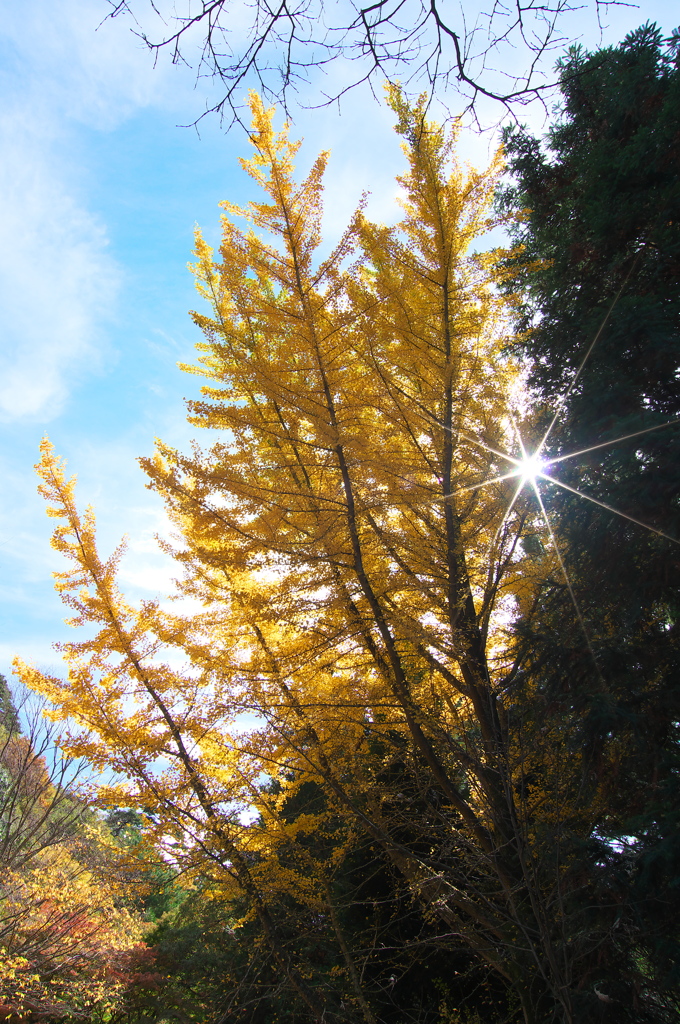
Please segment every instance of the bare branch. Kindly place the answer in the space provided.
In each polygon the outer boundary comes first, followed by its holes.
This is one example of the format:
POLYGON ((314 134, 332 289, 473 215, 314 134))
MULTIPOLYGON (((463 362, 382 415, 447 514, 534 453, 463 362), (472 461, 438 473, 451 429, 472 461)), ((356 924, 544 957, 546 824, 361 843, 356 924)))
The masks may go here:
POLYGON ((478 101, 485 100, 502 115, 537 99, 542 103, 558 85, 550 58, 569 41, 563 27, 567 15, 590 8, 600 21, 601 10, 620 5, 596 0, 517 0, 513 3, 498 0, 470 15, 461 3, 457 11, 439 0, 378 0, 365 6, 355 0, 333 5, 317 0, 202 0, 198 8, 187 0, 168 13, 154 0, 108 0, 111 10, 106 18, 129 17, 134 23, 132 30, 158 59, 165 50, 173 61, 193 68, 198 78, 212 79, 222 87, 221 95, 193 124, 210 112, 240 122, 241 87, 253 86, 288 110, 292 93, 311 83, 322 101, 309 107, 331 105, 362 84, 374 87, 400 78, 406 87, 432 94, 454 91, 464 103, 465 112, 478 122, 478 101), (327 74, 332 64, 343 69, 343 84, 325 92, 318 76, 327 74), (156 31, 141 23, 143 13, 160 23, 156 31))

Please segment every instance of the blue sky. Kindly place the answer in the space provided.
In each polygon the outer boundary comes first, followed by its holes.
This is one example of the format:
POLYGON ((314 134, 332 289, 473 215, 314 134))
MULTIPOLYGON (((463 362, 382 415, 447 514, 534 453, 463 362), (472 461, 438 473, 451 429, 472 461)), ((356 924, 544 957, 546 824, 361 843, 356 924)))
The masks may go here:
MULTIPOLYGON (((253 197, 252 184, 237 164, 248 145, 240 128, 226 134, 214 117, 202 120, 199 132, 177 126, 193 121, 204 108, 209 84, 162 59, 157 66, 123 20, 101 22, 107 11, 105 0, 3 0, 0 27, 0 466, 0 671, 7 673, 15 652, 50 671, 59 665, 51 643, 67 638, 63 609, 52 590, 51 572, 60 566, 49 546, 50 524, 37 494, 33 467, 41 437, 47 434, 78 476, 80 501, 96 506, 102 549, 107 552, 125 532, 131 545, 122 569, 122 584, 136 596, 164 591, 173 573, 152 538, 167 528, 157 501, 146 489, 135 457, 151 452, 154 436, 184 447, 192 435, 184 419, 183 398, 196 394, 198 379, 182 376, 175 363, 190 359, 198 334, 186 313, 198 303, 186 264, 191 258, 193 224, 200 223, 208 239, 216 241, 221 198, 241 202, 253 197)), ((365 92, 350 95, 339 111, 299 110, 293 133, 306 139, 300 162, 305 167, 322 147, 332 149, 325 226, 331 239, 340 231, 364 189, 372 191, 370 215, 388 221, 396 216, 394 175, 401 169, 401 156, 388 113, 365 92)), ((616 41, 646 19, 655 20, 668 32, 675 25, 673 4, 656 0, 639 8, 613 8, 602 38, 594 18, 583 11, 573 14, 568 31, 590 46, 616 41)), ((474 162, 484 161, 494 137, 466 135, 463 154, 474 162)), ((539 111, 526 114, 540 128, 539 111)), ((456 99, 446 98, 454 114, 456 99)))

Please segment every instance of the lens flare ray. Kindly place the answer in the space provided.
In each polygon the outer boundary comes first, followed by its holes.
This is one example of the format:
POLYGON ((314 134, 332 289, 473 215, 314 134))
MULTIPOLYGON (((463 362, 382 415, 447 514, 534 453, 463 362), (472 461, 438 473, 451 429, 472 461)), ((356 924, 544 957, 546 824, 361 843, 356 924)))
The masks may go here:
POLYGON ((620 516, 639 526, 644 528, 676 544, 680 544, 680 540, 651 525, 640 520, 600 500, 595 498, 576 488, 569 485, 558 479, 545 474, 540 474, 543 479, 601 507, 610 512, 620 516))
MULTIPOLYGON (((478 483, 453 491, 448 497, 476 490, 515 477, 521 477, 520 491, 524 483, 531 483, 538 497, 536 480, 541 479, 572 493, 661 536, 676 544, 680 544, 680 540, 651 525, 631 515, 566 483, 546 471, 550 466, 584 454, 670 426, 680 423, 680 418, 672 421, 629 434, 583 449, 560 456, 545 459, 540 456, 540 447, 533 452, 528 452, 517 426, 513 423, 521 453, 521 459, 509 454, 495 449, 478 439, 465 436, 466 441, 473 442, 517 467, 507 473, 483 480, 478 483)), ((517 499, 518 493, 512 498, 512 506, 517 499)))
POLYGON ((574 589, 548 516, 537 483, 533 480, 533 489, 554 550, 567 586, 577 617, 596 670, 601 679, 601 674, 589 632, 575 594, 574 589))
POLYGON ((619 289, 614 297, 603 318, 566 391, 558 400, 553 417, 537 449, 539 455, 543 450, 557 422, 561 410, 571 394, 584 369, 587 362, 600 339, 610 318, 622 295, 635 268, 639 262, 642 249, 635 256, 619 289))
POLYGON ((514 478, 518 475, 518 470, 515 469, 507 473, 486 479, 476 484, 456 489, 449 494, 443 497, 450 498, 462 494, 471 492, 499 482, 514 478))
POLYGON ((525 484, 525 480, 521 478, 516 488, 513 496, 494 536, 492 544, 492 548, 494 547, 503 528, 508 519, 513 508, 525 484))
POLYGON ((553 458, 549 460, 551 464, 557 463, 607 447, 631 439, 678 424, 680 421, 680 417, 673 420, 631 433, 582 449, 560 456, 553 458))

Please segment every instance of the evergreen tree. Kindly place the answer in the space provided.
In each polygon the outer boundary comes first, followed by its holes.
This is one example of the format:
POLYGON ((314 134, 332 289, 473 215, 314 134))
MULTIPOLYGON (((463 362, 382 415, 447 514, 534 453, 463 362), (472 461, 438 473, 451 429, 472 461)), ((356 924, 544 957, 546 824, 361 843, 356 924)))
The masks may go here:
POLYGON ((596 840, 583 853, 583 863, 597 880, 599 914, 616 920, 618 931, 590 968, 605 993, 640 1020, 637 1000, 655 977, 665 995, 654 996, 658 1013, 673 1012, 670 992, 678 982, 678 900, 680 896, 680 824, 677 810, 678 724, 680 713, 680 645, 677 584, 680 565, 680 179, 680 80, 677 37, 664 41, 658 28, 648 24, 628 36, 620 46, 592 53, 573 48, 562 63, 562 115, 543 143, 522 130, 508 131, 505 139, 515 183, 502 194, 502 206, 522 212, 515 233, 530 261, 511 274, 513 287, 522 286, 525 298, 518 312, 522 353, 530 358, 530 386, 537 404, 536 440, 549 435, 542 456, 550 459, 585 450, 584 455, 552 464, 545 472, 638 522, 551 485, 543 488, 573 593, 562 574, 547 575, 539 616, 522 624, 523 655, 546 700, 561 708, 575 747, 589 751, 583 784, 604 793, 607 809, 596 840))
POLYGON ((15 733, 20 731, 20 727, 17 710, 13 697, 4 675, 0 674, 0 727, 8 733, 15 733))

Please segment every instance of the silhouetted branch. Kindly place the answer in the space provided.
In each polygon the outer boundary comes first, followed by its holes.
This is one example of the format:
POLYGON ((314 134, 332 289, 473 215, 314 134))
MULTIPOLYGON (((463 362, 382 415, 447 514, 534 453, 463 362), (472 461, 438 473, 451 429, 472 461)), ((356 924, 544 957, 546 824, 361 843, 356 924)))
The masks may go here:
POLYGON ((476 118, 480 96, 498 106, 501 114, 536 99, 541 100, 557 86, 557 75, 544 69, 545 60, 569 41, 562 30, 565 15, 591 6, 599 19, 602 9, 625 4, 586 0, 581 4, 568 0, 493 0, 490 7, 477 10, 469 24, 462 4, 456 9, 440 0, 380 0, 364 5, 353 0, 332 5, 320 0, 209 0, 178 2, 168 14, 153 0, 108 0, 112 9, 108 17, 128 15, 135 21, 135 31, 157 58, 163 50, 170 52, 172 61, 195 68, 197 76, 216 80, 223 86, 219 100, 203 111, 238 120, 242 86, 256 86, 268 99, 278 101, 288 111, 291 94, 334 63, 350 66, 349 82, 327 93, 320 91, 318 77, 313 84, 322 98, 318 106, 331 105, 357 86, 401 79, 404 86, 429 91, 454 89, 464 102, 466 112, 476 118), (157 32, 141 22, 143 9, 162 24, 157 32))

